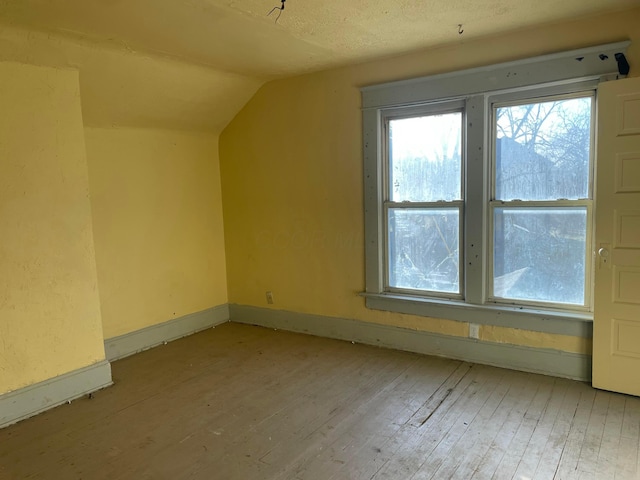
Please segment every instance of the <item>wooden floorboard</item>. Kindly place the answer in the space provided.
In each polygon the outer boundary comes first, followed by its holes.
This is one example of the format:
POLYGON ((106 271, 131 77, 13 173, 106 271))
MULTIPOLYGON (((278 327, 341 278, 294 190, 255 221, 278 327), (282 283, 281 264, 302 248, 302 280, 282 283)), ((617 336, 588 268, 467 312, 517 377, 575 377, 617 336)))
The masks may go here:
POLYGON ((112 363, 114 386, 4 429, 0 430, 0 479, 122 480, 141 479, 341 480, 346 479, 464 479, 485 480, 640 479, 640 398, 595 390, 583 383, 481 365, 230 323, 112 363))

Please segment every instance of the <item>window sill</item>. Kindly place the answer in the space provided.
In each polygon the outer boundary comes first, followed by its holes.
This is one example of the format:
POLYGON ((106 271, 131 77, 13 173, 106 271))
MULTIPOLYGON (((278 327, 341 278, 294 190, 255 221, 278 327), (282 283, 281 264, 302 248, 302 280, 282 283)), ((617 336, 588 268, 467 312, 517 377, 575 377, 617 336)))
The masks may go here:
POLYGON ((590 338, 592 334, 593 317, 591 313, 571 312, 563 312, 521 307, 514 307, 503 305, 476 305, 452 300, 440 299, 432 299, 392 293, 370 293, 364 292, 360 294, 365 298, 367 308, 421 316, 425 316, 486 325, 491 325, 540 332, 590 338))

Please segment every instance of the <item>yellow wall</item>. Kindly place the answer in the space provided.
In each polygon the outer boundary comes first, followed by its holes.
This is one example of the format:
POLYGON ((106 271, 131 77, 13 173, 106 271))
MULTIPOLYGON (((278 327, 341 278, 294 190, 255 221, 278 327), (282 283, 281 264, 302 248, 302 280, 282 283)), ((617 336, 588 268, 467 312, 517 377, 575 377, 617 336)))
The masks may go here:
MULTIPOLYGON (((640 69, 640 9, 526 30, 467 43, 463 39, 459 44, 399 57, 272 82, 264 85, 223 132, 220 141, 229 294, 231 303, 266 307, 265 290, 273 291, 275 301, 272 308, 368 321, 455 335, 468 335, 468 326, 464 323, 368 310, 357 293, 364 290, 363 172, 360 100, 359 86, 421 76, 627 39, 634 42, 627 55, 635 75, 640 69)), ((583 352, 590 351, 590 340, 488 327, 480 331, 483 340, 583 352)))
POLYGON ((30 66, 16 63, 0 63, 0 306, 0 394, 104 360, 104 353, 89 198, 89 191, 77 71, 30 66))
POLYGON ((67 36, 3 26, 0 30, 1 87, 0 189, 0 394, 41 381, 104 359, 103 340, 226 303, 227 294, 217 136, 230 119, 262 81, 155 55, 144 54, 67 36))
POLYGON ((98 277, 101 293, 101 304, 105 337, 109 338, 228 302, 227 294, 217 135, 190 133, 163 130, 86 128, 86 138, 98 277))
POLYGON ((0 152, 0 272, 0 394, 104 359, 103 340, 228 302, 227 295, 217 138, 219 132, 260 85, 261 80, 99 42, 92 42, 70 34, 54 34, 4 25, 0 30, 0 61, 5 61, 2 72, 0 152))

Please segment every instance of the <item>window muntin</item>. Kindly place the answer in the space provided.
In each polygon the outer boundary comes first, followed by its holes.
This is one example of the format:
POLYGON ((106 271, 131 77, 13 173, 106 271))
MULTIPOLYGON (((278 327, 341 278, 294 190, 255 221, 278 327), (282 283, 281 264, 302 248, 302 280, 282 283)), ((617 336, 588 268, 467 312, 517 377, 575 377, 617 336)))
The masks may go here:
POLYGON ((566 309, 590 307, 591 266, 588 253, 591 247, 592 175, 593 169, 594 93, 589 92, 560 97, 548 97, 493 105, 493 139, 492 198, 490 205, 491 226, 490 250, 489 300, 499 303, 512 303, 566 309))
POLYGON ((386 142, 385 181, 388 188, 384 204, 386 233, 385 237, 385 289, 389 291, 416 291, 436 296, 461 298, 462 258, 461 226, 463 203, 463 114, 462 110, 442 111, 442 104, 434 108, 419 109, 411 115, 385 117, 386 142))

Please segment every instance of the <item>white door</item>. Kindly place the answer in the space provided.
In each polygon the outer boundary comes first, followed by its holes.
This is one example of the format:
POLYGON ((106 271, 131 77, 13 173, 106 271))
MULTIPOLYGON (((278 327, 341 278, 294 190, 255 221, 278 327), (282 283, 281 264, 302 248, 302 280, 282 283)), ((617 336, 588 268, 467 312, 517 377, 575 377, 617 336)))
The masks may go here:
POLYGON ((640 396, 640 77, 602 83, 598 90, 598 133, 596 189, 596 253, 593 352, 593 387, 640 396))

